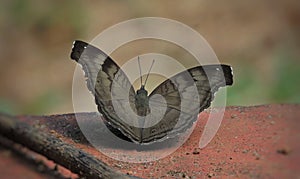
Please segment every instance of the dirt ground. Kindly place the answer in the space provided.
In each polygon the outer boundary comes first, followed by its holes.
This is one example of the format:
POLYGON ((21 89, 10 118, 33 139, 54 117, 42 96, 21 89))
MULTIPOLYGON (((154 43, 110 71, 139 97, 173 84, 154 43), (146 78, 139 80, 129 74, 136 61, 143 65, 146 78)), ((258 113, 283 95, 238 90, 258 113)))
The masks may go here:
MULTIPOLYGON (((100 159, 115 169, 128 174, 145 178, 258 178, 300 178, 300 136, 299 129, 300 105, 281 105, 269 105, 249 107, 227 107, 221 126, 213 140, 203 149, 198 148, 200 134, 201 134, 208 117, 209 111, 201 113, 195 129, 189 139, 175 152, 168 156, 160 160, 148 163, 127 163, 114 160, 105 156, 72 134, 76 132, 79 126, 73 126, 74 120, 74 115, 72 114, 43 117, 21 116, 20 119, 29 123, 43 125, 43 130, 63 140, 76 146, 100 159), (70 124, 67 128, 61 127, 65 122, 70 124)), ((1 178, 76 178, 76 175, 41 156, 29 151, 16 144, 12 148, 12 143, 1 138, 0 153, 0 168, 1 178)), ((134 149, 131 153, 137 153, 134 149)))

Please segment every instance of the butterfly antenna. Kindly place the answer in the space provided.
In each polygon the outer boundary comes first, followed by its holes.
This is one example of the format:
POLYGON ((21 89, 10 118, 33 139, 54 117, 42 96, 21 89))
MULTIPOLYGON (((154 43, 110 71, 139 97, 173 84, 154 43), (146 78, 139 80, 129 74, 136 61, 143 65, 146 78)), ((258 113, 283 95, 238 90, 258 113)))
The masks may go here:
POLYGON ((139 56, 138 57, 138 62, 140 74, 141 84, 142 87, 142 77, 141 66, 139 56))
POLYGON ((155 61, 156 60, 153 60, 150 68, 146 77, 146 79, 144 85, 145 86, 148 78, 151 70, 155 61))

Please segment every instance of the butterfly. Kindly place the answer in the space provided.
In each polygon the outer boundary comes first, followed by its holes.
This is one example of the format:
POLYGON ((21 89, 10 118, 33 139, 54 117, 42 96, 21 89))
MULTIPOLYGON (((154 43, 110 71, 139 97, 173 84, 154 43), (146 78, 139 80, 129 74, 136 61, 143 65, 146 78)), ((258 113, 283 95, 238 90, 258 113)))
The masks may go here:
POLYGON ((74 41, 71 53, 71 58, 81 65, 85 74, 88 88, 94 96, 99 112, 102 114, 104 122, 108 129, 121 138, 139 144, 147 144, 162 140, 176 136, 190 128, 197 119, 198 114, 209 107, 216 91, 221 87, 233 84, 233 78, 232 69, 229 65, 217 64, 193 67, 177 74, 165 80, 149 94, 144 83, 136 92, 126 75, 120 68, 110 57, 101 50, 83 41, 74 41), (196 105, 190 105, 196 102, 196 105))

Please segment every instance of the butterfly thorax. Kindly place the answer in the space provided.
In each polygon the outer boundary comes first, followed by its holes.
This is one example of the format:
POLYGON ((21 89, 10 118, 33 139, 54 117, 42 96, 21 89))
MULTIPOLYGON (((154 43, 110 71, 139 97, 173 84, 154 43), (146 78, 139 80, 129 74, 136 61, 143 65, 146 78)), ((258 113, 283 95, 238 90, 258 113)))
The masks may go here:
POLYGON ((143 84, 139 90, 137 90, 135 97, 135 106, 137 110, 137 114, 140 116, 145 116, 149 113, 150 113, 149 105, 149 101, 147 89, 146 91, 143 84))

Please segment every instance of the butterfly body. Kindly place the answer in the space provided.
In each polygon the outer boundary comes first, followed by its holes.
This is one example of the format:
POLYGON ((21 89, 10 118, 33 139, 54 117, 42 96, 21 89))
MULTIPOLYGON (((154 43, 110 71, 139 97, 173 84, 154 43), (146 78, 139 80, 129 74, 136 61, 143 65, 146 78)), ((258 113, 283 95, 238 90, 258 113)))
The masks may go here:
MULTIPOLYGON (((140 89, 136 91, 135 98, 135 105, 136 111, 138 116, 141 116, 138 118, 139 126, 144 126, 145 120, 145 116, 149 114, 150 112, 149 103, 149 99, 147 89, 146 91, 143 84, 140 89)), ((142 143, 143 139, 143 128, 140 128, 140 137, 139 142, 142 143)))
POLYGON ((143 84, 139 90, 137 90, 135 97, 135 105, 137 113, 140 116, 145 116, 150 113, 149 102, 149 98, 147 89, 146 91, 143 84))
POLYGON ((190 128, 197 119, 199 112, 209 107, 215 93, 219 88, 233 83, 231 66, 218 64, 214 65, 198 66, 179 73, 166 80, 162 83, 149 94, 143 85, 135 92, 134 88, 124 72, 120 68, 111 58, 98 48, 81 41, 75 41, 72 49, 71 58, 82 65, 86 78, 88 88, 94 96, 99 112, 103 115, 105 123, 112 132, 126 140, 141 144, 149 144, 153 142, 176 136, 190 128))

